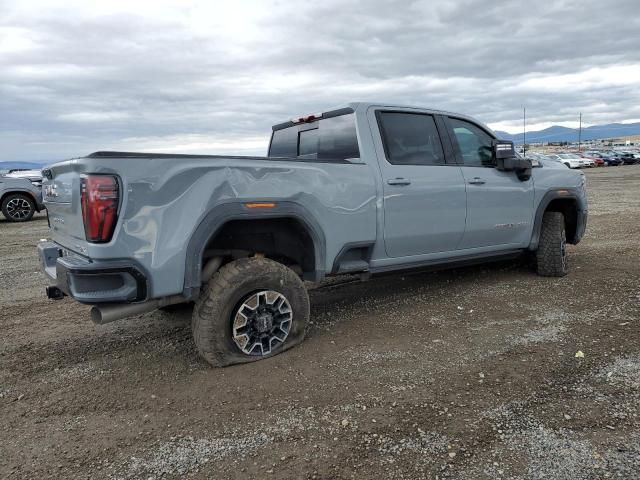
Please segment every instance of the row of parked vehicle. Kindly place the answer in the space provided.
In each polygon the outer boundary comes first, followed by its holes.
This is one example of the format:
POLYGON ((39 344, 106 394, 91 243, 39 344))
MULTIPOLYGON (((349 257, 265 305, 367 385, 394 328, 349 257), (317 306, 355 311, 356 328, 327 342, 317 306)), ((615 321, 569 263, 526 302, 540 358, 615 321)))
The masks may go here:
POLYGON ((570 168, 584 168, 604 166, 614 166, 640 164, 640 152, 604 151, 586 151, 573 153, 572 152, 550 153, 527 152, 526 157, 535 160, 540 160, 555 161, 563 164, 570 168))
POLYGON ((6 174, 0 176, 0 209, 4 217, 11 222, 22 222, 30 220, 35 213, 44 209, 42 194, 42 175, 40 170, 23 170, 18 169, 11 170, 6 174))

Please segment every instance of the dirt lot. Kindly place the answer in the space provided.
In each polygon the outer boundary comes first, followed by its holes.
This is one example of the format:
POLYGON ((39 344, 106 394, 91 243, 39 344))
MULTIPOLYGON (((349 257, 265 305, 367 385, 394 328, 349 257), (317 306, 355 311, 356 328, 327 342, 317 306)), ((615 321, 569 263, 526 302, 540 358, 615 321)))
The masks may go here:
POLYGON ((313 324, 305 344, 266 361, 224 369, 210 369, 196 354, 190 335, 188 310, 170 314, 158 312, 104 326, 94 326, 88 319, 88 308, 69 301, 46 301, 35 255, 36 242, 48 234, 44 216, 24 225, 0 223, 0 478, 292 478, 338 479, 343 478, 575 479, 640 478, 640 166, 589 170, 590 214, 586 239, 570 251, 572 274, 562 279, 539 278, 522 265, 501 264, 439 273, 415 273, 380 277, 365 283, 325 284, 311 291, 313 324))

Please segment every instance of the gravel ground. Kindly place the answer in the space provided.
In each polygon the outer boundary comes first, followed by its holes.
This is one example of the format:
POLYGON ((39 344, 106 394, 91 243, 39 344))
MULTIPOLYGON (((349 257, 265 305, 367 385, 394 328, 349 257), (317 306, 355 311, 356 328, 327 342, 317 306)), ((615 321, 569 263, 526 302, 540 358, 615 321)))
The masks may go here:
POLYGON ((343 278, 329 281, 311 290, 313 324, 303 345, 263 362, 213 370, 197 357, 190 335, 188 307, 172 313, 157 312, 103 326, 88 321, 88 308, 68 300, 46 301, 34 248, 48 234, 43 214, 23 226, 0 221, 0 432, 0 478, 89 478, 96 479, 225 478, 346 479, 352 478, 561 479, 640 478, 640 166, 598 168, 587 172, 590 201, 589 227, 583 243, 570 249, 571 274, 563 279, 540 278, 521 265, 501 264, 436 273, 395 274, 362 283, 343 278))

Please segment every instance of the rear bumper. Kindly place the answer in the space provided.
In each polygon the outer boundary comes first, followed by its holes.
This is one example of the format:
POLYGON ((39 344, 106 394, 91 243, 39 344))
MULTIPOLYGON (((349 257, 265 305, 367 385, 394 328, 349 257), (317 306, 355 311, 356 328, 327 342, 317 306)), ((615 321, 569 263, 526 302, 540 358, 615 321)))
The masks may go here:
POLYGON ((50 285, 56 287, 63 293, 82 303, 90 304, 109 303, 128 303, 146 300, 148 289, 147 278, 140 266, 131 261, 97 261, 74 255, 64 255, 63 247, 53 242, 39 242, 38 251, 41 268, 48 280, 50 285))

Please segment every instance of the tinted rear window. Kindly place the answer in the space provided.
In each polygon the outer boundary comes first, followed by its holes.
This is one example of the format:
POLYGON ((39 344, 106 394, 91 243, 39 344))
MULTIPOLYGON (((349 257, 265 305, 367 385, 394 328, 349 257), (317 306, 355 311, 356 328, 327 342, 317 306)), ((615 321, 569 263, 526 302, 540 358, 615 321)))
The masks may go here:
POLYGON ((391 164, 402 165, 439 165, 446 164, 441 143, 434 119, 432 115, 400 112, 381 112, 379 116, 387 159, 391 164))
POLYGON ((318 151, 318 128, 298 132, 298 155, 301 156, 317 155, 318 151))
POLYGON ((360 157, 356 131, 354 114, 347 114, 320 120, 311 124, 301 124, 274 131, 268 155, 272 157, 299 157, 325 159, 339 159, 356 158, 360 157))

